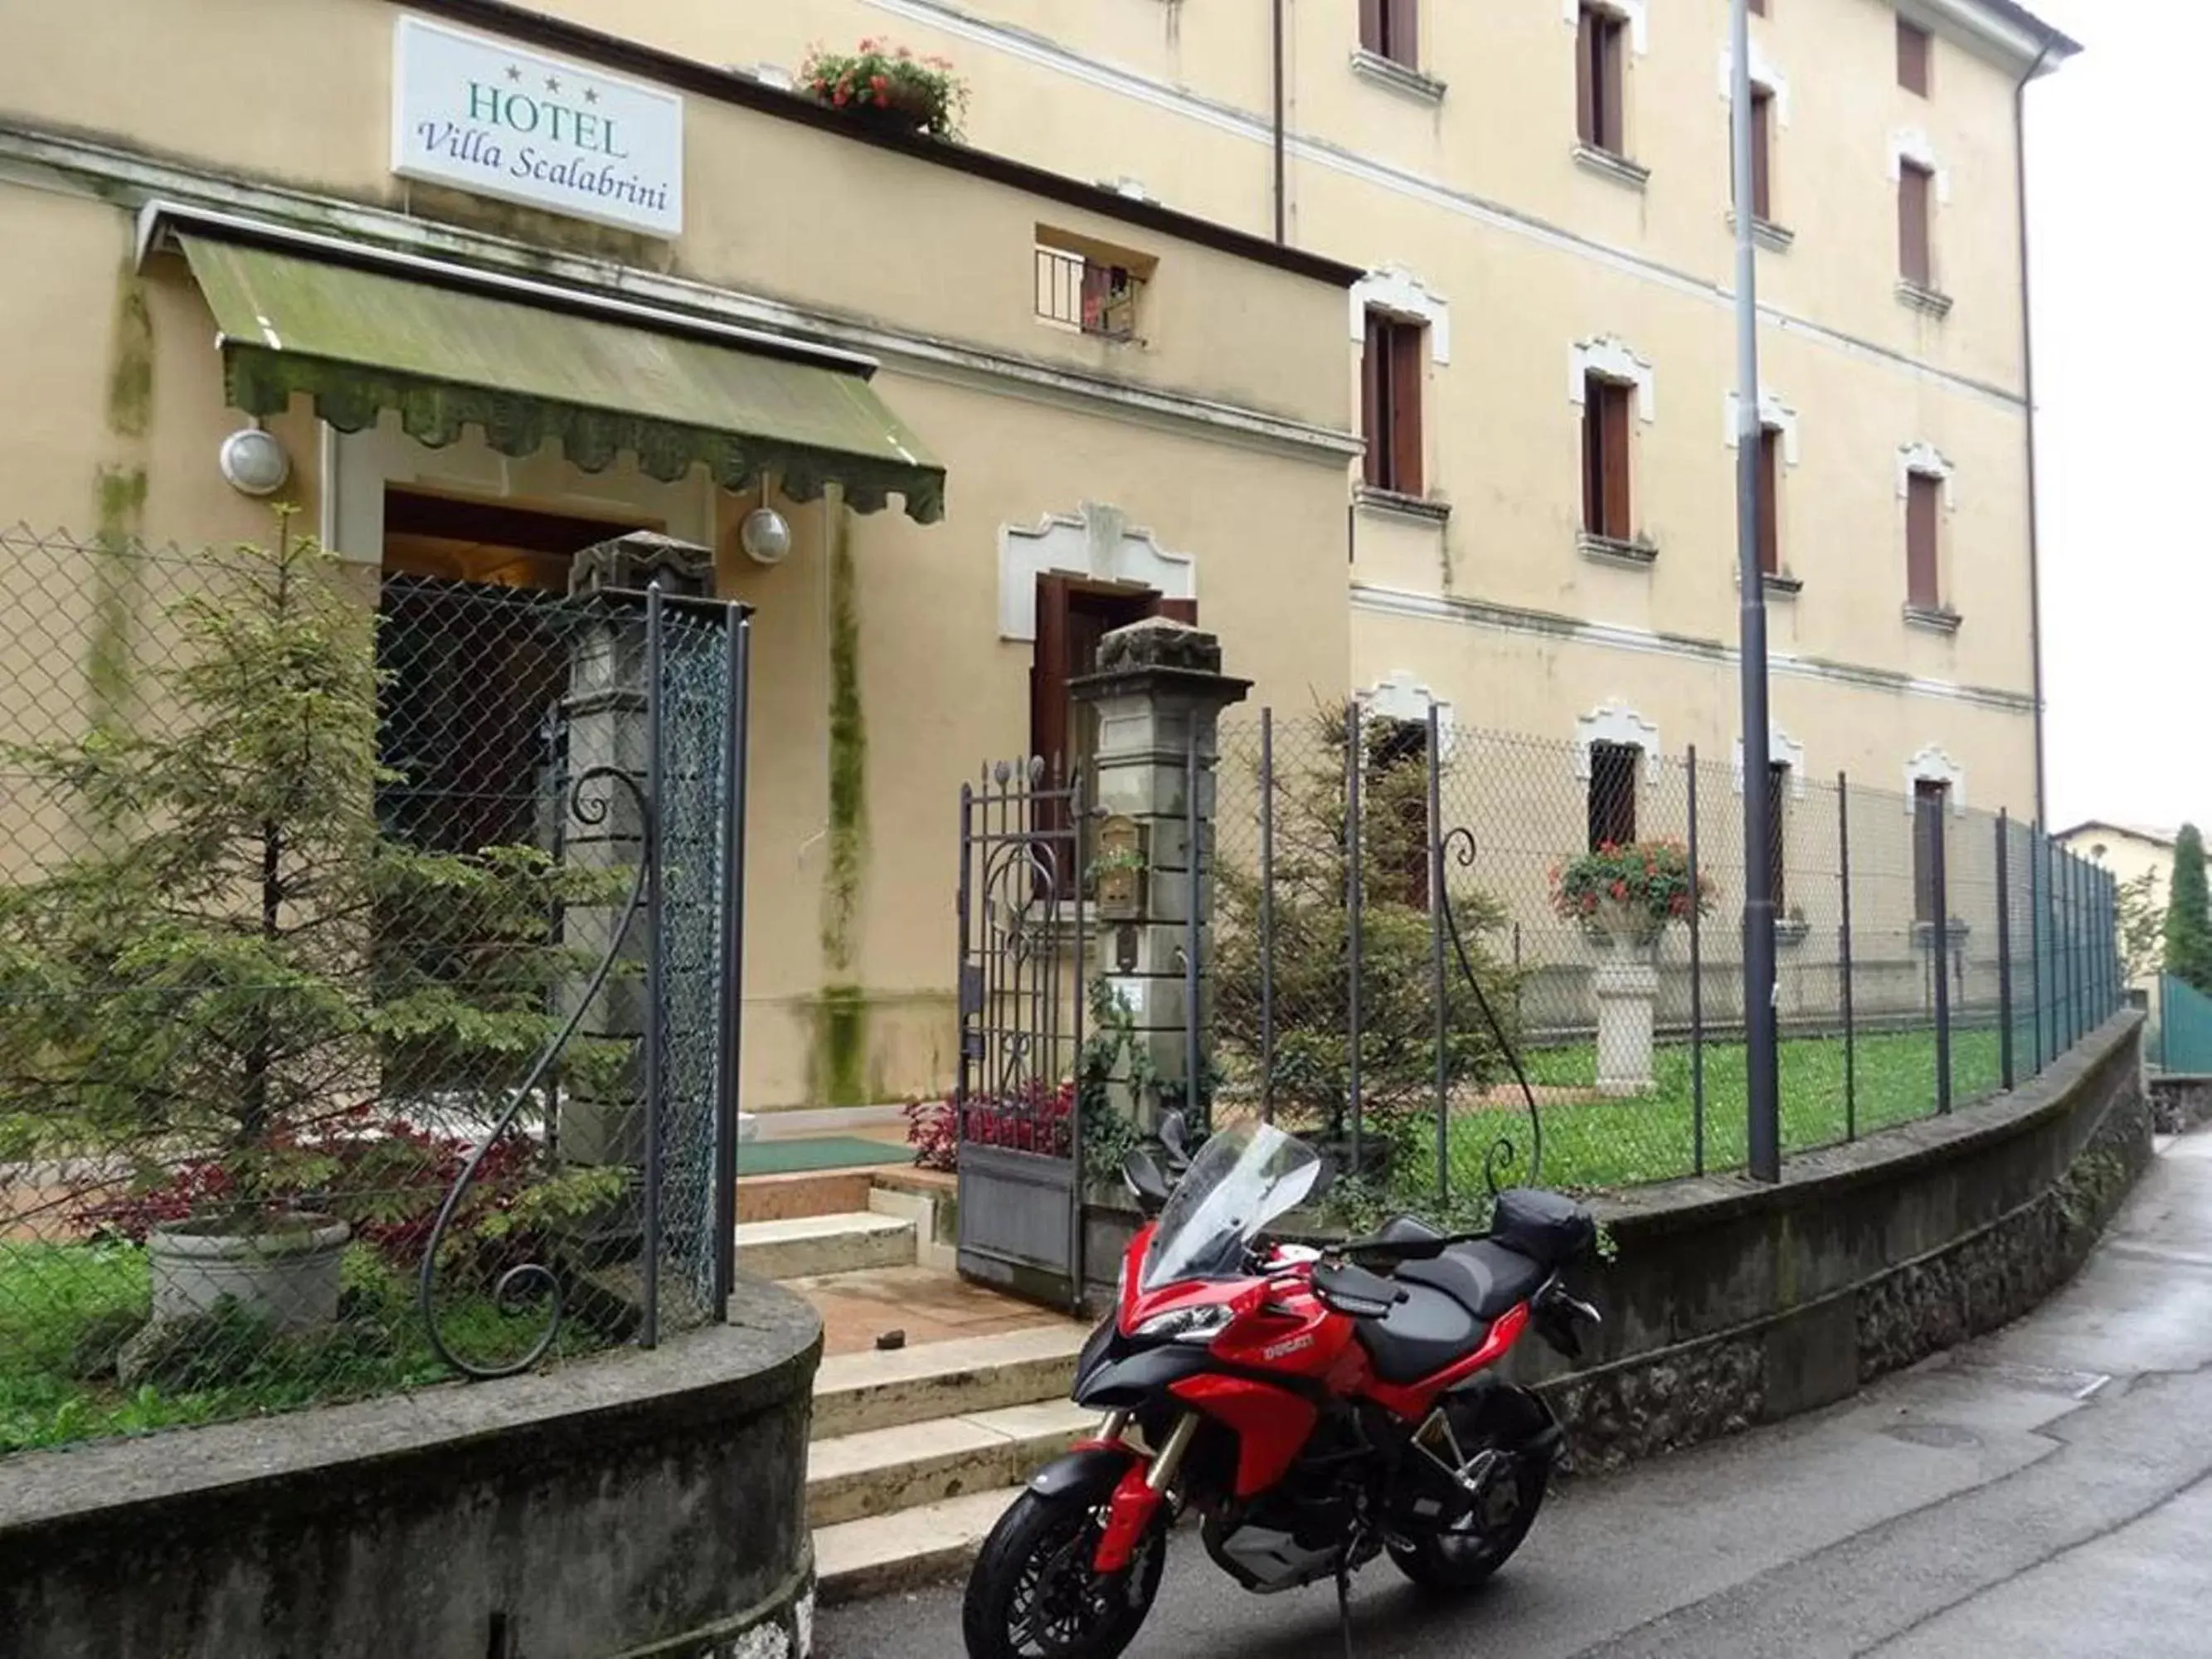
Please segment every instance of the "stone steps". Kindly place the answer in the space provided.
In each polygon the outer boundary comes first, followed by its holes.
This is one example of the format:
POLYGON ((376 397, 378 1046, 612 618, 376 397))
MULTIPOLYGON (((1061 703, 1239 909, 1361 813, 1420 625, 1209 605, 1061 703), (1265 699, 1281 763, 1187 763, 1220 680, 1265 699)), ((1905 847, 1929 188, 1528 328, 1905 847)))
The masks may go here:
POLYGON ((817 1530, 813 1536, 818 1602, 826 1605, 857 1601, 952 1578, 967 1570, 990 1530, 1018 1495, 1012 1489, 978 1492, 909 1510, 817 1530))
POLYGON ((1072 1382, 1073 1362, 1087 1334, 1081 1327, 1062 1322, 1006 1334, 921 1345, 894 1351, 836 1355, 823 1359, 817 1374, 813 1402, 813 1434, 821 1439, 1062 1399, 1072 1382))
POLYGON ((810 1524, 818 1529, 930 1504, 980 1492, 1007 1492, 1097 1426, 1097 1416, 1064 1401, 1049 1401, 815 1440, 810 1449, 807 1480, 807 1512, 810 1524))
POLYGON ((784 1280, 910 1265, 917 1260, 917 1228, 913 1218, 870 1211, 742 1222, 736 1228, 737 1264, 739 1271, 757 1279, 784 1280))

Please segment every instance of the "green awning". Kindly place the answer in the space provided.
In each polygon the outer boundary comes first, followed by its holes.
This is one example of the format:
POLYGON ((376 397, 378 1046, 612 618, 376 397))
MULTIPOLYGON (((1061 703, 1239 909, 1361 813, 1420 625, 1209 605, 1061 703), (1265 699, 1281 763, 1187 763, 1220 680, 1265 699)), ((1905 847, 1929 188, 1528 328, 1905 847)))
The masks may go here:
POLYGON ((410 435, 431 447, 448 445, 475 424, 500 453, 523 457, 557 438, 568 459, 586 471, 600 471, 627 451, 652 477, 672 482, 702 463, 721 486, 746 489, 771 472, 793 499, 816 500, 834 482, 856 510, 878 511, 896 494, 918 523, 942 516, 944 471, 860 374, 589 314, 242 244, 182 234, 178 240, 217 322, 231 404, 259 417, 280 414, 295 392, 311 396, 317 415, 343 432, 363 430, 390 408, 410 435))

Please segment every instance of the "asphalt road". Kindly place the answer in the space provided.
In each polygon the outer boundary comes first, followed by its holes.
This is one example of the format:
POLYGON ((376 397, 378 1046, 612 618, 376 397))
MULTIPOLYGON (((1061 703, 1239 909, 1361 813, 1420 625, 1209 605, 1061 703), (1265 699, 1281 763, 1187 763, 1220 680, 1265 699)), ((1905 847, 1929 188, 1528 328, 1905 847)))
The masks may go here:
MULTIPOLYGON (((1378 1561, 1354 1587, 1355 1650, 1361 1659, 2204 1659, 2212 1655, 2212 1130, 2167 1145, 2082 1275, 2034 1316, 1994 1337, 1884 1382, 1844 1406, 1556 1492, 1521 1554, 1485 1591, 1455 1604, 1425 1601, 1378 1561)), ((1247 1596, 1218 1572, 1189 1533, 1179 1533, 1159 1600, 1129 1659, 1326 1659, 1340 1651, 1334 1592, 1327 1587, 1266 1599, 1247 1596)), ((959 1659, 957 1589, 953 1587, 823 1613, 817 1626, 819 1659, 959 1659)))

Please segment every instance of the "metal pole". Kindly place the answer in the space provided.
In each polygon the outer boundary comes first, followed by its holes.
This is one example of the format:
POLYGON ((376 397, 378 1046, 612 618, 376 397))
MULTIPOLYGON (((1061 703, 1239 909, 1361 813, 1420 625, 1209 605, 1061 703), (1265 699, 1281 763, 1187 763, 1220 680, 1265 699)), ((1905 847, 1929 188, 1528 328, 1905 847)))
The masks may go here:
POLYGON ((1073 1040, 1069 1074, 1076 1079, 1075 1096, 1068 1118, 1071 1188, 1068 1208, 1070 1313, 1081 1314, 1085 1288, 1085 1164, 1082 1087, 1087 1005, 1086 927, 1084 909, 1084 878, 1088 867, 1085 837, 1089 815, 1085 797, 1085 776, 1078 767, 1070 781, 1071 861, 1065 889, 1072 896, 1074 909, 1073 926, 1073 1040))
MULTIPOLYGON (((964 1139, 965 1107, 973 1086, 973 1056, 977 1042, 970 1023, 980 1018, 980 973, 971 963, 971 869, 975 793, 972 785, 963 781, 959 793, 959 863, 957 881, 957 972, 958 976, 955 1109, 960 1121, 956 1124, 956 1139, 964 1139)), ((988 767, 983 772, 988 790, 988 767)))
POLYGON ((1273 967, 1273 777, 1272 708, 1261 710, 1261 853, 1259 915, 1261 993, 1261 1082, 1262 1121, 1272 1123, 1274 1050, 1273 967))
POLYGON ((1741 622, 1741 684, 1745 787, 1744 999, 1747 1028, 1748 1164, 1753 1179, 1771 1182, 1780 1179, 1775 924, 1772 884, 1766 609, 1759 551, 1760 422, 1757 341, 1756 249, 1753 235, 1750 56, 1747 0, 1731 0, 1733 170, 1736 252, 1735 311, 1739 379, 1736 507, 1741 622))
POLYGON ((642 831, 645 860, 647 969, 643 1067, 644 1150, 641 1204, 642 1249, 640 1346, 650 1349, 658 1346, 658 1274, 661 1251, 662 1110, 661 1088, 665 1014, 665 933, 659 831, 665 785, 663 595, 658 574, 647 587, 646 647, 647 775, 642 831))
POLYGON ((1934 975, 1938 1114, 1948 1114, 1953 1105, 1949 947, 1950 937, 1947 862, 1948 797, 1936 795, 1923 804, 1916 801, 1916 811, 1923 817, 1923 831, 1928 837, 1934 899, 1930 959, 1934 975))
POLYGON ((1701 921, 1698 896, 1700 891, 1700 859, 1698 750, 1693 744, 1687 748, 1687 850, 1691 896, 1688 920, 1690 951, 1693 1128, 1693 1173, 1705 1174, 1706 1157, 1705 1091, 1701 921))
POLYGON ((1356 699, 1347 702, 1346 718, 1346 781, 1345 836, 1346 858, 1347 994, 1347 1078, 1352 1174, 1362 1175, 1361 1006, 1363 886, 1361 871, 1361 779, 1364 744, 1360 708, 1356 699))
POLYGON ((1449 1080, 1447 1052, 1449 1035, 1443 920, 1445 870, 1441 812, 1441 724, 1438 706, 1431 699, 1427 710, 1427 823, 1430 922, 1434 1015, 1437 1192, 1441 1201, 1449 1196, 1449 1080))
POLYGON ((2015 1087, 2015 1047, 2009 846, 2012 826, 2008 810, 2001 809, 1996 823, 1996 874, 1999 969, 2001 1085, 2008 1093, 2015 1087))
POLYGON ((1844 1087, 1847 1140, 1856 1139, 1856 1043, 1851 888, 1848 802, 1849 787, 1847 773, 1839 771, 1837 780, 1838 817, 1841 912, 1840 945, 1841 999, 1844 1039, 1844 1087))
POLYGON ((1186 847, 1187 879, 1184 958, 1186 1109, 1194 1127, 1208 1127, 1210 1108, 1202 1102, 1200 1020, 1200 923, 1202 890, 1200 793, 1201 769, 1198 742, 1198 723, 1194 710, 1191 720, 1190 744, 1186 759, 1186 847))
POLYGON ((715 1110, 714 1291, 716 1309, 726 1313, 726 1300, 733 1288, 740 1084, 750 618, 744 606, 732 605, 725 613, 726 687, 723 764, 724 812, 720 955, 721 997, 717 1041, 717 1085, 715 1110))
POLYGON ((2045 914, 2048 900, 2048 877, 2045 866, 2046 849, 2039 819, 2031 826, 2030 844, 2031 971, 2033 977, 2036 1074, 2039 1076, 2048 1061, 2045 1006, 2049 990, 2049 972, 2045 957, 2048 933, 2045 914))

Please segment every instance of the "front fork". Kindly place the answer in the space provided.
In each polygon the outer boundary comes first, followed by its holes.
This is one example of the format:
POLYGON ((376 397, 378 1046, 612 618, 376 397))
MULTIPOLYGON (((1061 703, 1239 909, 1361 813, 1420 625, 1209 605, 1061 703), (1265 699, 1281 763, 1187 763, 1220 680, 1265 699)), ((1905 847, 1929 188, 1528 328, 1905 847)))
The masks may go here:
MULTIPOLYGON (((1099 1576, 1116 1575, 1127 1570, 1163 1504, 1166 1501, 1200 1423, 1197 1413, 1186 1412, 1179 1419, 1158 1453, 1149 1460, 1133 1459, 1109 1500, 1107 1522, 1096 1551, 1092 1567, 1099 1576)), ((1110 1413, 1101 1425, 1097 1439, 1103 1444, 1127 1446, 1123 1437, 1128 1420, 1127 1413, 1110 1413)))

